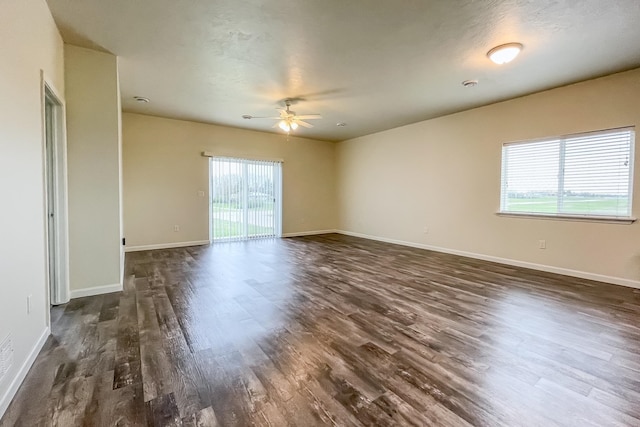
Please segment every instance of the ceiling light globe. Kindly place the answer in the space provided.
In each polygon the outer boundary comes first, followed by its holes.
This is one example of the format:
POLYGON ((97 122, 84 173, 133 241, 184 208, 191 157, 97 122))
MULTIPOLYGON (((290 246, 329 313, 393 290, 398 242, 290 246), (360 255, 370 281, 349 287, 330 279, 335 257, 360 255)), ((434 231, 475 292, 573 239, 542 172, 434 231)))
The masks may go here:
POLYGON ((522 49, 523 45, 519 43, 509 43, 495 47, 488 52, 487 55, 493 62, 499 65, 505 64, 510 62, 516 58, 522 49))
POLYGON ((290 127, 288 123, 285 121, 283 120, 279 122, 279 126, 283 131, 288 132, 290 131, 290 127))
POLYGON ((296 130, 298 128, 298 124, 296 122, 292 122, 290 126, 292 130, 296 130))

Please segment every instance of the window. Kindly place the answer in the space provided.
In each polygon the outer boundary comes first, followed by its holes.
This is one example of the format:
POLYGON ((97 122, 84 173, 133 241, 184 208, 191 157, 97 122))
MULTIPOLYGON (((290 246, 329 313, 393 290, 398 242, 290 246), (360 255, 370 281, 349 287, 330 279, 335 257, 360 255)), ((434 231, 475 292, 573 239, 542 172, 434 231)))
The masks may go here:
POLYGON ((502 150, 501 213, 616 219, 631 219, 634 136, 634 128, 624 128, 532 141, 505 143, 502 150))

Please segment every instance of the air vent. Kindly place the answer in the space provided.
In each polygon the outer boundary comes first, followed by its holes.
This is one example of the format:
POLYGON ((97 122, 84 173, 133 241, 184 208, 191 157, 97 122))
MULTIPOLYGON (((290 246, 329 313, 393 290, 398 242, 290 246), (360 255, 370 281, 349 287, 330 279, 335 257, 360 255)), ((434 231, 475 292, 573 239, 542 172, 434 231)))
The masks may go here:
POLYGON ((0 343, 0 382, 5 375, 10 369, 12 365, 13 361, 13 355, 14 351, 12 342, 10 334, 0 343))

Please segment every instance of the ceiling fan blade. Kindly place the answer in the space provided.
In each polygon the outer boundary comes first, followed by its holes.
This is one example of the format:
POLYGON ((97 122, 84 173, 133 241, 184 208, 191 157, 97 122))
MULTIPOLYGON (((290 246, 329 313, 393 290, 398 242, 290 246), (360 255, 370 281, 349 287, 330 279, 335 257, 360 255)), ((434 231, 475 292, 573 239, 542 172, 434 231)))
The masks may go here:
POLYGON ((277 120, 281 119, 281 117, 273 116, 250 116, 251 119, 272 119, 277 120))
POLYGON ((297 118, 294 122, 304 127, 309 128, 313 128, 314 126, 309 123, 306 122, 298 119, 297 118))
POLYGON ((307 120, 312 119, 322 119, 322 116, 319 114, 311 114, 307 115, 297 115, 296 118, 299 119, 303 119, 307 120))
POLYGON ((272 127, 272 128, 276 128, 279 127, 279 122, 276 122, 272 127))

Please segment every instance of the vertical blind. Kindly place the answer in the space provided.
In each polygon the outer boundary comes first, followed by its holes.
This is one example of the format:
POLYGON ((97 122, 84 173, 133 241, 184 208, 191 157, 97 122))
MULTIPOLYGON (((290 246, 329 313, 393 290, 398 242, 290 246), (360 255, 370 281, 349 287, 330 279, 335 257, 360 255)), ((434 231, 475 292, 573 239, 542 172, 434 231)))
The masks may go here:
POLYGON ((502 153, 501 212, 510 213, 583 216, 588 217, 611 217, 630 218, 631 212, 634 147, 634 128, 624 128, 539 140, 504 144, 502 153))
POLYGON ((237 240, 270 237, 279 237, 281 233, 281 163, 276 161, 267 161, 219 157, 212 157, 210 161, 210 194, 211 240, 237 240))

